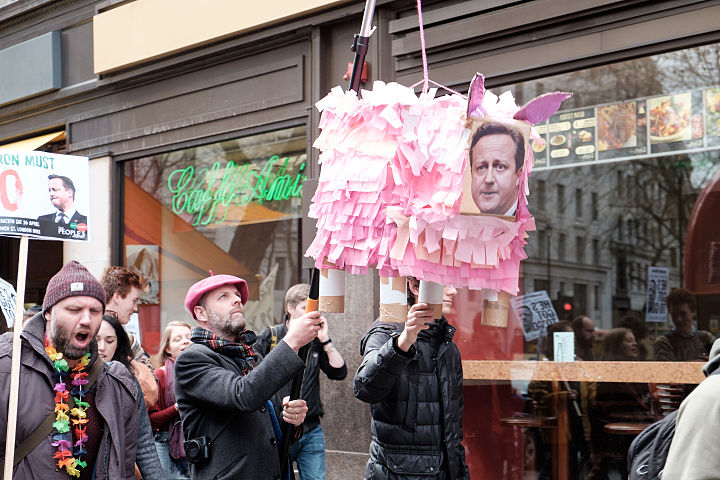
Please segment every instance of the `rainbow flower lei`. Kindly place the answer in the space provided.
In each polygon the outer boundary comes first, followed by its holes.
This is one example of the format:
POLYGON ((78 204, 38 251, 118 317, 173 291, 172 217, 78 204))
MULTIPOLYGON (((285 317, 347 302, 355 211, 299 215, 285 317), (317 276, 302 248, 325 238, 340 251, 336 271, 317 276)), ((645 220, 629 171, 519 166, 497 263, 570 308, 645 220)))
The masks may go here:
POLYGON ((68 374, 70 368, 62 353, 57 352, 55 348, 45 338, 45 350, 52 361, 56 372, 52 377, 57 377, 57 382, 54 387, 55 395, 55 411, 57 415, 53 426, 58 432, 52 436, 53 441, 52 445, 58 448, 54 456, 60 469, 64 468, 70 476, 80 477, 80 468, 87 467, 87 462, 81 459, 88 453, 84 445, 88 440, 86 432, 87 415, 86 410, 90 405, 82 400, 87 393, 82 387, 88 383, 86 368, 90 361, 90 352, 81 357, 77 363, 68 374), (74 387, 70 392, 62 378, 64 374, 68 375, 74 387), (71 393, 76 405, 72 410, 67 403, 66 403, 71 393), (73 447, 70 421, 74 428, 75 437, 77 440, 73 447))

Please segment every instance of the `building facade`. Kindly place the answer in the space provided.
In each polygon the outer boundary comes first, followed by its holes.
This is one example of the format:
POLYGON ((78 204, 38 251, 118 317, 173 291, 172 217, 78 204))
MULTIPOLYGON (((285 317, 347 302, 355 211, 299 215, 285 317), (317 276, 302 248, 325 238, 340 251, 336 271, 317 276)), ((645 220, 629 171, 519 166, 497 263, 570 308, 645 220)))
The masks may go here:
MULTIPOLYGON (((280 320, 285 288, 308 277, 309 260, 302 255, 314 235, 314 222, 305 216, 319 168, 312 144, 318 133, 319 114, 313 105, 336 85, 346 86, 353 35, 359 31, 365 2, 317 0, 265 2, 261 8, 230 0, 203 3, 175 0, 8 0, 0 1, 0 148, 38 149, 90 158, 90 205, 93 236, 87 244, 31 240, 26 303, 41 303, 46 282, 67 260, 78 259, 98 276, 108 264, 132 265, 152 281, 139 311, 140 330, 146 350, 155 351, 164 325, 173 320, 190 320, 181 303, 188 286, 211 270, 243 276, 251 286, 247 315, 255 331, 280 320)), ((720 329, 720 230, 710 219, 718 207, 720 148, 720 2, 708 0, 600 1, 531 0, 526 2, 448 0, 423 3, 424 34, 431 80, 463 93, 477 71, 495 93, 512 90, 518 105, 553 89, 574 92, 558 114, 539 127, 547 146, 537 147, 528 203, 539 228, 531 233, 521 274, 521 294, 546 292, 561 316, 590 315, 601 329, 610 330, 629 314, 646 319, 651 266, 663 269, 667 286, 691 289, 698 298, 697 327, 716 334, 720 329)), ((561 405, 547 405, 556 424, 512 424, 520 412, 536 418, 530 384, 548 381, 549 388, 601 379, 638 384, 701 380, 698 365, 686 364, 682 379, 633 361, 619 374, 610 374, 595 362, 586 362, 584 377, 568 365, 540 362, 542 344, 528 337, 513 313, 506 328, 483 325, 479 292, 460 291, 453 316, 465 368, 465 445, 474 478, 523 478, 530 471, 551 471, 551 478, 571 478, 573 447, 556 434, 574 422, 561 405)), ((420 33, 414 1, 378 1, 368 57, 366 89, 376 80, 412 85, 423 77, 420 33)), ((350 380, 323 383, 329 479, 361 476, 370 439, 368 407, 353 398, 350 380)), ((332 336, 353 372, 359 363, 359 340, 377 315, 377 278, 348 275, 345 314, 329 315, 332 336)), ((18 240, 0 236, 0 277, 13 283, 17 274, 18 240)), ((646 325, 652 338, 673 325, 663 322, 646 325)))

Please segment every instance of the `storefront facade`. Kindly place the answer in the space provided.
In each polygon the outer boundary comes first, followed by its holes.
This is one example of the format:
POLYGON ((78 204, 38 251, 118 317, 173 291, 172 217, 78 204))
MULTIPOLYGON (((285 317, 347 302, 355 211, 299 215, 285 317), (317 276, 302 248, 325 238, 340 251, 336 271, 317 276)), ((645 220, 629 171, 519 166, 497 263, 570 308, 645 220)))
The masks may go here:
MULTIPOLYGON (((190 320, 181 303, 188 286, 211 270, 245 277, 251 286, 248 318, 255 331, 279 321, 284 289, 307 278, 308 260, 302 256, 313 235, 314 222, 304 217, 319 170, 313 143, 319 118, 313 104, 335 85, 342 85, 352 55, 348 47, 360 26, 363 2, 301 2, 285 12, 246 13, 249 24, 208 19, 192 3, 179 5, 153 33, 126 15, 152 18, 152 2, 8 2, 0 8, 0 53, 56 31, 58 46, 31 46, 46 49, 58 79, 0 99, 0 145, 61 130, 66 138, 51 144, 54 151, 91 157, 91 213, 99 228, 88 246, 32 241, 30 268, 36 268, 34 302, 42 300, 42 285, 65 260, 79 259, 98 275, 107 264, 134 266, 152 281, 139 313, 145 349, 155 350, 164 325, 173 320, 190 320), (195 18, 195 28, 186 27, 187 18, 195 18)), ((486 75, 486 85, 496 93, 511 89, 519 105, 546 91, 561 90, 575 94, 541 130, 548 146, 536 149, 528 203, 539 227, 530 237, 519 285, 528 302, 545 291, 560 318, 592 317, 598 329, 610 330, 628 315, 648 319, 649 282, 690 289, 697 296, 697 327, 717 335, 720 321, 720 233, 711 219, 720 187, 720 71, 719 1, 614 2, 537 0, 518 4, 499 0, 492 2, 426 2, 423 8, 430 79, 462 93, 477 70, 486 75)), ((667 364, 632 362, 621 364, 537 362, 543 355, 542 327, 525 326, 513 312, 506 329, 482 324, 479 292, 460 291, 452 320, 465 365, 465 444, 472 475, 478 478, 523 478, 529 471, 550 471, 550 478, 574 478, 570 458, 581 444, 590 449, 606 440, 582 429, 562 404, 538 401, 538 384, 562 397, 566 389, 591 392, 601 378, 612 383, 698 383, 702 378, 698 363, 667 364), (572 442, 558 440, 573 427, 572 442), (538 421, 521 423, 520 416, 538 421)), ((376 79, 411 85, 423 77, 415 2, 379 1, 369 57, 367 89, 376 79)), ((369 444, 369 410, 353 398, 351 380, 323 383, 329 479, 360 476, 369 444)), ((358 341, 377 315, 377 278, 347 276, 346 314, 329 316, 332 336, 353 372, 359 363, 358 341)), ((14 281, 15 241, 2 239, 1 277, 14 281)), ((666 321, 646 325, 649 338, 670 328, 666 321)), ((219 2, 224 19, 239 14, 233 2, 219 2)), ((16 84, 28 73, 18 72, 4 81, 16 84)), ((589 422, 592 400, 579 407, 589 422)), ((653 361, 652 342, 645 340, 648 361, 653 361)), ((596 361, 604 354, 596 341, 596 361)))

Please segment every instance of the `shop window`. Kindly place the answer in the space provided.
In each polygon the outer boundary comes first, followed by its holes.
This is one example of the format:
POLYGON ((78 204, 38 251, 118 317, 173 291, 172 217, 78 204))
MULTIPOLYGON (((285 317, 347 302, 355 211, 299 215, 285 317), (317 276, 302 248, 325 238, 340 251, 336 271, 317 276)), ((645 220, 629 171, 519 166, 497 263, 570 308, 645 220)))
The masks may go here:
POLYGON ((593 265, 598 266, 600 265, 600 243, 598 239, 593 239, 592 242, 593 265))
POLYGON ((546 279, 535 279, 534 282, 534 291, 538 292, 539 291, 549 291, 550 289, 550 285, 548 280, 546 279))
POLYGON ((543 180, 539 180, 536 185, 537 197, 537 208, 540 210, 546 210, 546 182, 543 180))
POLYGON ((565 211, 566 206, 565 205, 565 186, 561 184, 556 184, 556 192, 557 212, 562 215, 565 211))
POLYGON ((592 309, 596 312, 600 310, 600 287, 596 284, 593 288, 594 292, 593 301, 594 308, 592 309))
POLYGON ((139 311, 143 346, 150 351, 156 350, 163 326, 172 320, 192 321, 183 304, 188 286, 209 274, 207 270, 239 276, 248 282, 250 295, 244 311, 249 328, 259 333, 265 326, 280 322, 282 314, 282 299, 287 288, 298 281, 300 256, 298 241, 301 212, 302 186, 306 169, 306 128, 301 126, 156 155, 129 161, 124 164, 124 249, 127 264, 137 269, 151 280, 156 288, 142 299, 139 311))
POLYGON ((537 247, 538 251, 538 258, 545 258, 548 256, 547 245, 548 240, 547 233, 543 229, 538 232, 538 243, 537 247))
POLYGON ((698 304, 696 331, 712 331, 718 320, 710 317, 720 302, 720 268, 713 242, 720 238, 720 223, 715 220, 720 207, 720 72, 720 44, 713 44, 576 71, 493 89, 493 93, 512 90, 519 105, 550 89, 575 92, 556 115, 538 128, 547 145, 544 158, 537 158, 530 182, 529 210, 538 218, 538 235, 529 235, 528 258, 522 263, 520 284, 528 289, 512 300, 507 328, 482 324, 482 295, 459 292, 454 320, 458 327, 455 337, 467 366, 465 376, 478 382, 465 390, 466 404, 481 403, 488 407, 466 416, 466 432, 474 431, 480 439, 489 431, 498 432, 498 448, 473 448, 473 439, 467 442, 473 476, 492 478, 586 478, 594 465, 582 452, 594 452, 595 478, 621 478, 630 436, 607 436, 606 423, 647 424, 666 411, 658 399, 657 384, 685 384, 678 393, 683 398, 703 376, 689 359, 677 356, 675 369, 659 369, 639 362, 657 360, 656 338, 671 333, 672 323, 663 312, 647 311, 648 302, 661 303, 655 290, 682 286, 694 293, 698 304), (536 360, 554 360, 555 341, 553 329, 535 320, 546 314, 551 318, 571 318, 587 314, 602 333, 587 345, 576 343, 574 353, 584 363, 582 367, 536 360), (639 321, 637 350, 624 352, 602 339, 627 334, 612 327, 639 321), (475 360, 507 361, 502 374, 485 373, 500 366, 472 365, 475 360), (564 435, 556 430, 558 416, 571 419, 564 435), (575 390, 582 413, 578 416, 566 390, 575 390), (506 470, 484 475, 481 465, 501 465, 506 470), (686 251, 693 268, 684 269, 686 251), (645 324, 653 314, 658 323, 645 324), (508 474, 516 464, 518 475, 508 474), (560 446, 558 438, 568 439, 560 446))
POLYGON ((592 201, 591 205, 592 209, 592 219, 593 221, 598 220, 599 214, 598 195, 596 192, 592 192, 591 197, 592 201))
POLYGON ((583 194, 582 189, 576 187, 575 192, 575 214, 578 219, 581 219, 583 215, 583 209, 582 202, 583 194))
POLYGON ((585 238, 582 236, 577 236, 575 244, 576 256, 576 263, 581 264, 585 263, 585 238))

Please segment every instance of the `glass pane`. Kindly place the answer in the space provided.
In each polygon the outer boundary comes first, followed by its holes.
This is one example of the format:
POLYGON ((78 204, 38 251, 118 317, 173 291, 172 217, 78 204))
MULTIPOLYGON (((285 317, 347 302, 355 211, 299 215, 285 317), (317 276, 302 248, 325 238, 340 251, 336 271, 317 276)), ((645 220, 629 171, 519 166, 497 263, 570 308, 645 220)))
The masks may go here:
POLYGON ((151 279, 151 291, 142 301, 139 314, 144 346, 152 352, 157 346, 162 326, 173 320, 191 318, 183 306, 188 286, 208 274, 208 270, 240 276, 249 283, 250 297, 245 309, 249 329, 258 331, 280 319, 285 286, 298 282, 299 225, 301 213, 302 183, 305 179, 306 155, 306 128, 300 126, 162 154, 130 161, 125 164, 124 238, 127 265, 140 271, 151 279))
POLYGON ((534 145, 535 166, 530 181, 529 209, 536 218, 537 230, 528 234, 527 259, 521 263, 520 296, 512 299, 507 329, 483 324, 481 293, 461 289, 456 298, 453 320, 458 327, 455 337, 464 359, 465 405, 483 405, 482 409, 465 410, 464 427, 472 476, 482 478, 623 478, 628 444, 645 425, 674 410, 702 378, 701 368, 720 329, 720 225, 717 219, 720 203, 720 45, 714 44, 544 78, 496 89, 494 93, 512 90, 519 106, 542 93, 559 90, 575 94, 540 130, 547 145, 534 145), (676 305, 665 297, 676 287, 691 292, 676 305), (674 366, 646 365, 643 361, 682 361, 674 366))

